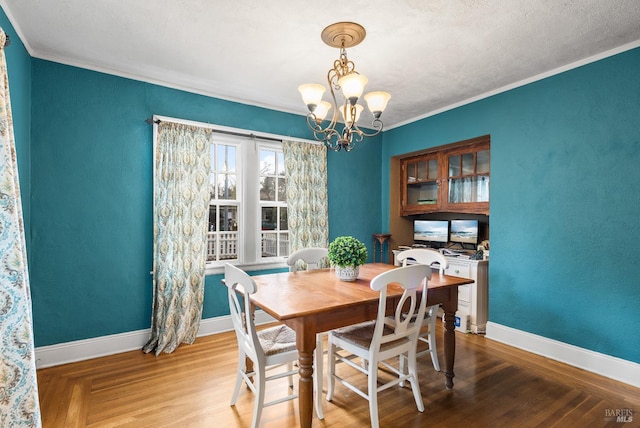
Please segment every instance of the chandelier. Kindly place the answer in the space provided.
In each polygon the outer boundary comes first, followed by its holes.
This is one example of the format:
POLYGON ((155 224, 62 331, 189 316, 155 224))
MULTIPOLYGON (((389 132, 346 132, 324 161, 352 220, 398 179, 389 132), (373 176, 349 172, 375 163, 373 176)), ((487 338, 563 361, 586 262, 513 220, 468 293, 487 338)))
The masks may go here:
POLYGON ((363 92, 368 79, 355 70, 355 64, 347 58, 346 48, 358 45, 364 39, 366 34, 365 30, 361 25, 351 22, 339 22, 328 26, 321 32, 321 37, 325 44, 341 49, 339 59, 335 60, 332 68, 328 71, 327 78, 332 103, 322 100, 326 88, 319 84, 303 84, 298 88, 309 111, 306 117, 309 128, 313 131, 315 139, 324 143, 326 147, 335 151, 343 150, 348 151, 353 149, 355 143, 362 141, 364 137, 371 137, 379 134, 382 130, 383 124, 380 117, 392 95, 383 91, 368 92, 364 97, 373 116, 373 120, 371 124, 373 131, 368 133, 359 127, 357 123, 363 109, 362 105, 357 103, 363 92), (332 107, 333 114, 329 124, 323 128, 323 121, 332 107), (339 116, 340 111, 344 125, 342 130, 337 129, 339 116), (338 103, 336 96, 337 91, 341 91, 345 101, 338 103))

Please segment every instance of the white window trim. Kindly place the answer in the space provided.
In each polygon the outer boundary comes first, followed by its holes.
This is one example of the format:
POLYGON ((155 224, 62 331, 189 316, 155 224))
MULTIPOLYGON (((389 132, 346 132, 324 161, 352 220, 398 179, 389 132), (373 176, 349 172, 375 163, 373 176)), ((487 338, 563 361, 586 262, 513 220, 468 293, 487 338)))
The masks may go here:
MULTIPOLYGON (((154 123, 161 121, 171 122, 200 127, 207 128, 224 133, 238 134, 239 138, 243 136, 270 139, 294 141, 313 144, 322 144, 322 142, 294 137, 249 130, 182 119, 157 115, 153 115, 153 119, 154 123)), ((258 258, 254 258, 254 261, 232 262, 246 271, 286 268, 286 257, 281 257, 282 261, 270 259, 263 261, 258 261, 258 258)), ((205 275, 209 275, 220 274, 224 272, 224 266, 220 265, 208 265, 205 269, 205 275)), ((248 195, 245 188, 241 190, 243 195, 248 195)), ((241 211, 245 210, 246 205, 243 201, 241 211)), ((157 133, 154 128, 154 144, 157 133)), ((249 181, 243 177, 242 182, 245 183, 249 181)), ((258 214, 256 222, 259 222, 260 218, 258 214)), ((244 219, 245 212, 240 213, 244 219)), ((257 190, 257 198, 259 198, 259 190, 257 190)), ((257 151, 255 156, 259 156, 257 151)), ((242 239, 244 243, 244 237, 242 239)), ((240 185, 245 186, 245 184, 240 185)))

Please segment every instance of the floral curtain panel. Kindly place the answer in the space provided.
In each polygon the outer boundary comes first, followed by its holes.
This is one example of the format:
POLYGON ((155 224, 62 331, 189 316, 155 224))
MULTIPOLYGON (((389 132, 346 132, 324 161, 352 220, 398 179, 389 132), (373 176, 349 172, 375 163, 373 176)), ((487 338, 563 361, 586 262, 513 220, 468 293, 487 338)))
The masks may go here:
POLYGON ((283 148, 286 170, 288 217, 290 252, 309 247, 328 247, 328 219, 326 149, 323 145, 288 141, 283 141, 283 148))
POLYGON ((0 28, 0 201, 0 269, 0 407, 0 427, 41 427, 33 337, 32 311, 21 201, 10 100, 9 87, 4 47, 6 35, 0 28))
POLYGON ((143 352, 172 353, 181 343, 193 343, 197 334, 203 309, 209 195, 210 151, 210 129, 162 121, 158 126, 155 151, 154 194, 154 289, 152 315, 151 336, 148 342, 143 348, 143 352))

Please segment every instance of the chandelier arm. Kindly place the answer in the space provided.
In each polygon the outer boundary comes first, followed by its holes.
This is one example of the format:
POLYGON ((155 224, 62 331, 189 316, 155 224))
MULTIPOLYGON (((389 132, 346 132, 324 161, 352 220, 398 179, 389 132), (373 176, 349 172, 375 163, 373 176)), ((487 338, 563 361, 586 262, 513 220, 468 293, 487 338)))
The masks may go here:
POLYGON ((313 131, 315 139, 326 143, 333 135, 338 133, 335 129, 338 119, 337 103, 333 86, 331 81, 335 77, 331 75, 334 70, 329 70, 327 76, 332 102, 333 111, 331 121, 324 129, 314 113, 308 113, 306 117, 308 127, 313 131))
POLYGON ((356 133, 361 136, 360 141, 364 137, 372 137, 378 135, 383 129, 383 124, 381 120, 376 118, 372 121, 372 125, 375 131, 371 133, 368 133, 364 131, 356 124, 352 125, 356 133))

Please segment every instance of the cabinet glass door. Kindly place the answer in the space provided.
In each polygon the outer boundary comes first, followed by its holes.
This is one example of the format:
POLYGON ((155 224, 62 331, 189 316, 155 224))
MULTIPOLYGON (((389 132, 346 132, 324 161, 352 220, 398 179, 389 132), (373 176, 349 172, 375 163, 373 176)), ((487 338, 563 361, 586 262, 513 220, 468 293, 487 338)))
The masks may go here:
POLYGON ((437 158, 428 159, 424 158, 406 164, 406 205, 437 205, 438 199, 438 162, 437 158))
POLYGON ((483 150, 481 151, 451 155, 448 158, 448 203, 462 203, 485 202, 489 202, 489 150, 483 150))

